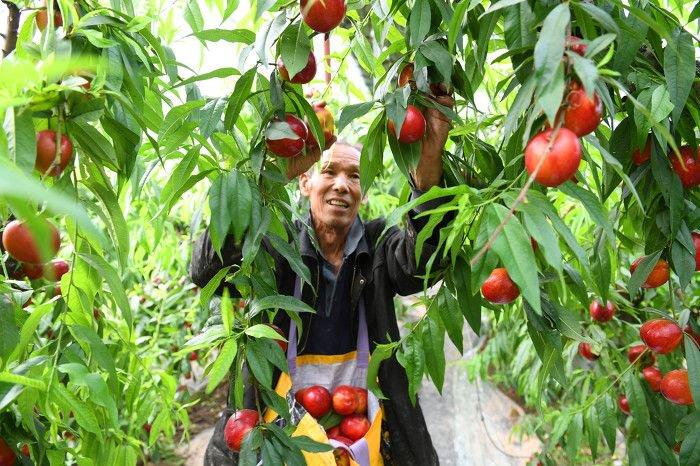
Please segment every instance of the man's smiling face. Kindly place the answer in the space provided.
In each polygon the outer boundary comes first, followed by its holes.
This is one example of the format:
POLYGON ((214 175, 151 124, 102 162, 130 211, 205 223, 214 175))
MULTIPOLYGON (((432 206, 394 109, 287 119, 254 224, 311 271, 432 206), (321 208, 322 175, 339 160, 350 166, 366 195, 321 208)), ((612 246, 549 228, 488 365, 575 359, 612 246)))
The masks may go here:
POLYGON ((343 144, 336 144, 329 150, 323 153, 319 169, 300 175, 300 185, 302 194, 310 199, 311 211, 314 221, 325 227, 335 229, 350 228, 357 215, 361 199, 361 194, 359 168, 360 153, 351 146, 343 144))

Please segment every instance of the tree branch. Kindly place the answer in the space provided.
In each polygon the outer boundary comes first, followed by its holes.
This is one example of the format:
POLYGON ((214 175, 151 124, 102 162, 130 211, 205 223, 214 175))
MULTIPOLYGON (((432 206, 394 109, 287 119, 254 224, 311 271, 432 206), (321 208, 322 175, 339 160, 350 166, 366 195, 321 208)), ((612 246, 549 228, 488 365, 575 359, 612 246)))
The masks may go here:
POLYGON ((16 47, 18 31, 20 19, 20 11, 16 4, 8 0, 1 0, 7 7, 9 11, 7 22, 7 30, 5 36, 5 42, 3 50, 3 57, 8 56, 16 47))

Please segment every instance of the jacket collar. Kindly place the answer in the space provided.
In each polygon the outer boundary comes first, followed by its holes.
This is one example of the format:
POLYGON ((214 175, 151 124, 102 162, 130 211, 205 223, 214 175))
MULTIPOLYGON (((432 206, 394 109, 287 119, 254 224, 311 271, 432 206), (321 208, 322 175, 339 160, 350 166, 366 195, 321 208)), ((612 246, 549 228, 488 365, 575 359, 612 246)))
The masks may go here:
MULTIPOLYGON (((356 252, 358 258, 361 254, 369 256, 369 248, 366 237, 364 225, 358 214, 353 224, 346 240, 344 253, 346 257, 356 252)), ((311 212, 304 221, 300 222, 300 255, 309 257, 317 261, 321 254, 320 250, 313 226, 311 212)))

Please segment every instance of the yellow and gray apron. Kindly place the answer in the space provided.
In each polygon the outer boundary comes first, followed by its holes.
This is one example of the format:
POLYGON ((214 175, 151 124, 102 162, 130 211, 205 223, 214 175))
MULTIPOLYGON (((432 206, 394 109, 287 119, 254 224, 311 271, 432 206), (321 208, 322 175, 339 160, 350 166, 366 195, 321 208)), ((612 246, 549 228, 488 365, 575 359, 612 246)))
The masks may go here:
MULTIPOLYGON (((307 354, 299 356, 297 346, 297 328, 295 322, 291 320, 288 337, 287 359, 290 374, 282 373, 276 387, 276 392, 285 398, 288 392, 295 393, 300 389, 316 385, 324 386, 331 394, 338 385, 348 385, 356 387, 366 388, 367 369, 370 355, 365 307, 361 298, 358 307, 359 321, 357 343, 357 350, 341 355, 315 355, 307 354)), ((308 413, 304 414, 293 435, 306 435, 319 442, 329 443, 336 448, 342 448, 349 452, 352 466, 383 466, 383 460, 380 454, 381 428, 383 412, 378 400, 373 393, 368 392, 367 417, 372 425, 366 434, 349 446, 337 441, 328 439, 322 426, 308 413)), ((308 465, 335 465, 335 460, 332 452, 316 453, 303 452, 308 465)), ((296 278, 294 298, 301 299, 301 280, 296 278)), ((269 408, 265 414, 265 422, 272 422, 278 415, 269 408)))

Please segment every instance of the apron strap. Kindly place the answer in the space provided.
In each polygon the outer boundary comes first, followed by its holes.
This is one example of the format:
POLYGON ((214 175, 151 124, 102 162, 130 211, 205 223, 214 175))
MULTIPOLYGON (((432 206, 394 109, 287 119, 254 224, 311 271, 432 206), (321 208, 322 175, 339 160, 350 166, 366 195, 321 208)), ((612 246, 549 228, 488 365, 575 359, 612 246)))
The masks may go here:
MULTIPOLYGON (((361 297, 358 304, 359 312, 359 320, 357 344, 357 361, 356 359, 357 368, 364 369, 368 368, 369 356, 369 344, 365 305, 364 301, 361 297)), ((293 381, 297 371, 296 359, 298 354, 297 337, 297 327, 294 320, 290 318, 290 325, 288 337, 287 359, 290 377, 293 381)), ((297 276, 295 280, 294 294, 294 298, 301 300, 301 279, 297 276)))

